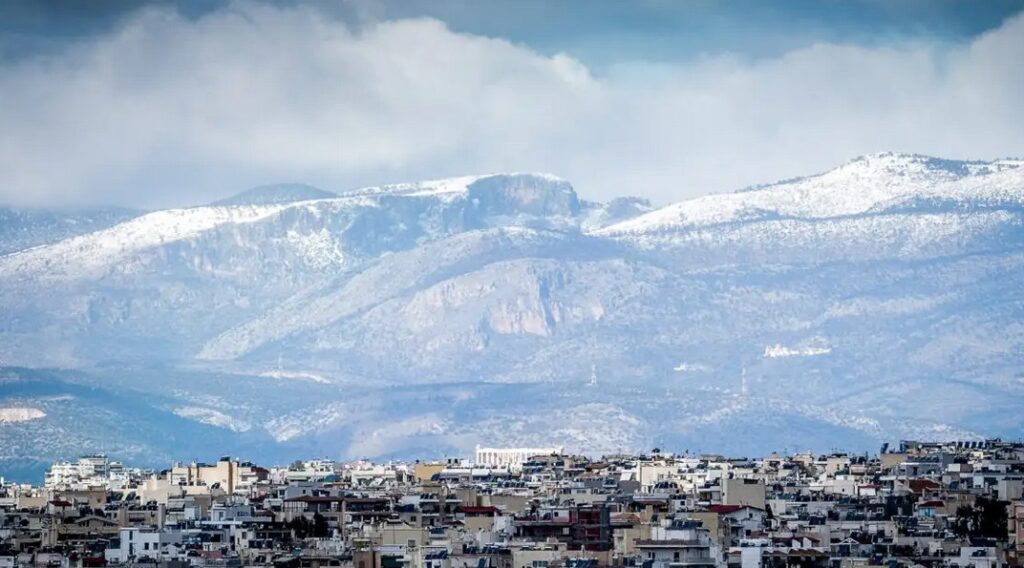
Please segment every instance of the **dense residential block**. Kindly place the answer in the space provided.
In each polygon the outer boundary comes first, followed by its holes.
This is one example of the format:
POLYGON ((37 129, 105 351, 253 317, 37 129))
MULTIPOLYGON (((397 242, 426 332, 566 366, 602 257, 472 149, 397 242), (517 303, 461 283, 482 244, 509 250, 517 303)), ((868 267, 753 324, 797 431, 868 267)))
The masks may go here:
POLYGON ((772 455, 757 459, 655 452, 595 458, 565 454, 559 449, 486 448, 470 459, 382 463, 309 460, 271 469, 224 456, 214 463, 175 464, 162 472, 133 468, 99 455, 53 464, 40 486, 11 483, 0 484, 0 566, 30 565, 291 566, 344 566, 352 568, 592 568, 605 566, 655 568, 739 568, 909 566, 990 568, 1019 564, 1024 548, 1024 444, 994 440, 968 443, 902 442, 896 449, 884 445, 879 455, 772 455))

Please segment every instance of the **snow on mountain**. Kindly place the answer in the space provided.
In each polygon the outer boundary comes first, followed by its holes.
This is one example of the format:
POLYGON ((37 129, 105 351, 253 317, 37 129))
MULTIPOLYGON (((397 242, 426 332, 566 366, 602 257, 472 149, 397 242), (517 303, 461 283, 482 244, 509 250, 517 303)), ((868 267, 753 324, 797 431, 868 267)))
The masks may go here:
POLYGON ((818 346, 790 347, 779 344, 765 346, 763 357, 768 358, 793 357, 807 357, 825 355, 831 353, 831 348, 826 346, 818 346))
POLYGON ((260 374, 260 376, 280 380, 287 380, 310 381, 318 383, 330 383, 330 380, 319 374, 302 371, 292 371, 277 369, 275 370, 267 371, 260 374))
POLYGON ((67 239, 54 244, 18 252, 0 258, 0 274, 7 276, 29 275, 46 279, 60 278, 101 277, 108 267, 122 263, 134 253, 194 237, 222 225, 252 223, 281 211, 286 205, 267 206, 207 207, 167 210, 150 213, 104 230, 67 239))
POLYGON ((605 203, 587 202, 583 203, 583 219, 580 227, 585 231, 592 231, 618 223, 655 210, 648 199, 634 197, 617 197, 605 203))
POLYGON ((0 255, 55 242, 78 235, 97 231, 140 215, 142 212, 120 208, 63 208, 53 209, 0 207, 0 255))
MULTIPOLYGON (((283 235, 301 255, 320 267, 343 263, 348 245, 369 256, 414 245, 421 239, 487 226, 528 222, 530 218, 565 224, 579 211, 579 203, 569 183, 547 175, 516 174, 481 176, 363 189, 341 197, 296 201, 278 197, 279 187, 257 188, 216 205, 154 212, 107 229, 62 241, 55 244, 0 257, 0 275, 46 278, 100 278, 106 270, 146 269, 132 265, 134 254, 202 237, 225 227, 234 231, 266 221, 282 227, 296 227, 283 235)), ((295 196, 294 186, 286 186, 288 195, 295 196)))
POLYGON ((251 429, 251 425, 247 422, 243 420, 238 420, 218 410, 209 408, 193 406, 186 406, 173 409, 174 414, 180 417, 194 420, 201 423, 227 429, 236 432, 245 432, 251 429))
POLYGON ((397 195, 435 196, 444 195, 467 195, 478 182, 494 185, 504 185, 529 190, 535 186, 552 184, 560 187, 565 190, 570 189, 567 182, 556 176, 544 173, 507 173, 456 177, 434 180, 415 182, 409 182, 367 187, 343 193, 344 196, 378 195, 382 194, 397 195))
MULTIPOLYGON (((0 257, 0 359, 11 364, 92 370, 84 382, 121 392, 159 392, 160 423, 208 428, 222 442, 286 457, 327 450, 342 453, 458 452, 479 443, 556 443, 577 450, 665 447, 745 452, 791 445, 870 447, 885 437, 1023 434, 1017 417, 1024 408, 1024 307, 1018 299, 1024 272, 1024 161, 955 161, 896 153, 862 157, 819 175, 695 199, 654 210, 642 199, 582 202, 568 182, 545 174, 499 174, 366 188, 326 198, 280 200, 274 190, 229 204, 154 212, 99 230, 0 257)), ((59 405, 26 396, 0 404, 42 409, 46 418, 2 426, 31 441, 33 423, 56 429, 65 415, 59 405)), ((133 438, 141 448, 158 437, 133 438)))
POLYGON ((523 228, 504 228, 469 232, 381 258, 338 286, 314 295, 301 294, 268 310, 259 317, 220 335, 204 346, 197 356, 201 359, 233 359, 269 342, 303 331, 315 331, 377 307, 398 295, 429 288, 433 283, 442 282, 467 270, 523 255, 540 254, 549 245, 567 244, 567 238, 559 233, 549 233, 523 228))
POLYGON ((40 419, 46 417, 46 413, 36 408, 26 407, 6 407, 0 409, 0 423, 9 422, 7 423, 23 422, 40 419))
POLYGON ((821 219, 851 216, 895 208, 911 199, 949 199, 961 202, 1001 198, 1017 206, 1024 205, 1024 160, 999 160, 990 162, 945 160, 916 155, 883 153, 861 157, 823 174, 756 187, 734 193, 711 195, 678 203, 599 230, 599 234, 613 236, 691 230, 720 224, 778 219, 821 219))
POLYGON ((551 176, 519 174, 484 176, 362 191, 336 198, 265 205, 208 206, 155 212, 104 230, 0 258, 0 315, 12 322, 40 322, 40 330, 14 334, 0 349, 0 359, 36 366, 45 358, 52 365, 77 366, 86 358, 130 356, 142 360, 201 352, 206 342, 272 310, 350 279, 388 255, 462 234, 505 227, 527 230, 575 230, 580 205, 570 184, 551 176), (68 339, 40 356, 31 346, 45 328, 68 339), (121 338, 126 335, 142 349, 124 350, 121 338), (88 335, 72 331, 88 326, 88 335))

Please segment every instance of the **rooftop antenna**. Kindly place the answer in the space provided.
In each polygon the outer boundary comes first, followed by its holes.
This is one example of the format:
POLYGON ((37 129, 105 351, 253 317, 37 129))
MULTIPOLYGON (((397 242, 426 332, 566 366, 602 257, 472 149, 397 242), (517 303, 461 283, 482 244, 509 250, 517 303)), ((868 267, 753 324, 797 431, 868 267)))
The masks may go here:
POLYGON ((592 363, 591 375, 587 386, 597 386, 598 382, 596 372, 596 365, 592 363))

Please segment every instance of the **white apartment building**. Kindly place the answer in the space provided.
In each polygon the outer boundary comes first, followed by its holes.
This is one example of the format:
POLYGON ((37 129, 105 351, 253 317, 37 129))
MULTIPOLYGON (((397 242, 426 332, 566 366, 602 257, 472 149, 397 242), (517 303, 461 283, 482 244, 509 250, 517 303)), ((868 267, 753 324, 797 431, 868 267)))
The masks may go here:
POLYGON ((532 456, 559 454, 563 453, 563 448, 559 447, 537 448, 490 448, 477 446, 475 452, 475 464, 501 468, 509 468, 515 470, 521 469, 522 465, 532 456))
POLYGON ((182 536, 180 532, 174 531, 160 531, 146 528, 132 527, 121 528, 118 539, 112 540, 104 555, 107 562, 114 564, 123 564, 142 559, 150 559, 160 561, 177 560, 186 558, 186 552, 182 545, 182 536))
POLYGON ((122 464, 116 461, 111 461, 104 455, 82 456, 77 462, 59 462, 52 464, 49 470, 45 473, 44 484, 47 488, 66 488, 111 487, 112 483, 116 485, 122 485, 128 480, 130 471, 126 471, 122 464))

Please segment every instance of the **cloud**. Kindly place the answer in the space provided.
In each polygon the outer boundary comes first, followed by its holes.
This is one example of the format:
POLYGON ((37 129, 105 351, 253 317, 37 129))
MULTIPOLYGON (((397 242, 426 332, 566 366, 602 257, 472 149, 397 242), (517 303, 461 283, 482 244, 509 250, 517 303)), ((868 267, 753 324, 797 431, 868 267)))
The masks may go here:
POLYGON ((341 190, 374 183, 493 171, 546 170, 569 178, 587 198, 636 193, 663 202, 821 170, 858 154, 891 149, 957 157, 992 157, 1024 153, 1024 125, 1017 105, 1024 99, 1024 78, 1016 67, 1024 52, 1024 18, 1016 17, 966 45, 918 44, 874 48, 823 43, 754 62, 723 54, 676 66, 635 61, 596 73, 566 55, 547 56, 506 40, 456 33, 432 18, 386 21, 352 27, 314 8, 241 2, 190 21, 165 8, 141 10, 108 34, 75 43, 57 54, 3 63, 0 69, 0 201, 42 204, 101 202, 148 206, 204 202, 259 183, 296 180, 341 190))

